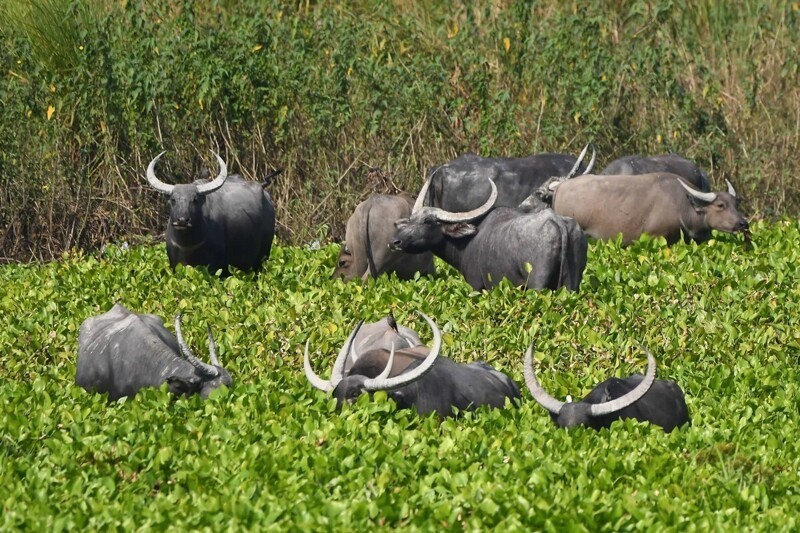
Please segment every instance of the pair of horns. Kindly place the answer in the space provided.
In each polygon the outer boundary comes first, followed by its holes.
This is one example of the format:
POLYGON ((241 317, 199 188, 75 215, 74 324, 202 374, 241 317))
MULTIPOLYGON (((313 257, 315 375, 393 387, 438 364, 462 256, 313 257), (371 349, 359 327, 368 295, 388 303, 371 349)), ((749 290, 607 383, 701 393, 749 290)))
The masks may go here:
POLYGON ((572 168, 564 179, 570 179, 576 176, 579 168, 585 158, 589 147, 592 146, 592 156, 588 166, 582 174, 585 175, 590 174, 594 167, 596 160, 596 151, 594 147, 591 143, 587 143, 587 144, 582 151, 579 156, 576 162, 572 168))
MULTIPOLYGON (((701 192, 686 184, 682 178, 677 178, 682 187, 692 196, 704 202, 709 203, 713 202, 717 198, 717 193, 711 192, 701 192)), ((730 181, 726 177, 725 181, 728 189, 727 192, 736 199, 737 196, 736 192, 730 181)))
MULTIPOLYGON (((449 223, 469 222, 478 218, 484 215, 490 211, 494 205, 498 194, 497 188, 493 180, 489 178, 491 192, 489 197, 484 204, 472 210, 465 212, 456 213, 435 207, 427 207, 439 222, 449 223)), ((422 209, 425 197, 429 189, 433 173, 431 173, 424 184, 422 189, 419 194, 412 210, 412 215, 422 209)))
MULTIPOLYGON (((417 313, 429 324, 433 333, 433 341, 428 355, 419 366, 412 370, 391 378, 389 376, 391 372, 395 351, 393 342, 386 368, 377 377, 366 379, 363 384, 364 390, 371 392, 382 390, 390 390, 406 386, 423 377, 432 367, 440 352, 442 339, 441 334, 433 320, 422 312, 417 313)), ((334 363, 330 380, 326 380, 315 374, 311 366, 309 355, 309 342, 306 343, 304 355, 304 371, 309 382, 316 388, 325 392, 332 392, 344 378, 344 366, 353 344, 355 337, 363 324, 363 320, 351 333, 338 355, 334 363)))
MULTIPOLYGON (((207 194, 221 187, 227 178, 227 166, 225 162, 216 152, 212 151, 212 153, 217 160, 220 170, 216 178, 210 182, 203 184, 197 185, 197 189, 200 194, 207 194)), ((160 192, 168 195, 172 193, 175 185, 166 184, 158 179, 155 174, 155 165, 164 154, 164 150, 149 163, 146 173, 147 179, 151 186, 160 192)))
MULTIPOLYGON (((655 380, 656 370, 656 361, 648 349, 644 348, 647 355, 648 365, 645 377, 632 391, 614 400, 598 404, 592 404, 590 408, 590 414, 595 417, 610 414, 621 410, 639 400, 650 388, 655 380)), ((539 404, 553 414, 558 415, 565 403, 555 399, 544 390, 536 378, 533 366, 533 343, 525 353, 524 362, 524 376, 526 384, 534 398, 539 404)))
POLYGON ((217 377, 220 373, 217 366, 221 366, 216 354, 216 347, 209 324, 207 328, 210 360, 212 364, 210 365, 197 358, 191 351, 188 346, 183 337, 181 329, 181 320, 182 316, 180 313, 176 316, 174 324, 177 338, 181 353, 187 361, 195 367, 199 372, 208 377, 213 378, 217 377))

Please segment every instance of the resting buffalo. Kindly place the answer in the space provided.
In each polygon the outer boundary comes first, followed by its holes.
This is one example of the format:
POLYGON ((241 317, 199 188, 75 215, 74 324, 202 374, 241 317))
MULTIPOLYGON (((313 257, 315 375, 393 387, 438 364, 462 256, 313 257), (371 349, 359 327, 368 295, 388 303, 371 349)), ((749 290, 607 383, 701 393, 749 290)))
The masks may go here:
POLYGON ((208 338, 211 364, 207 364, 194 356, 183 339, 180 327, 180 314, 175 319, 176 338, 165 328, 162 320, 155 315, 134 313, 119 304, 115 304, 109 312, 86 319, 81 326, 79 333, 76 384, 89 391, 107 393, 110 400, 116 400, 124 396, 132 397, 141 389, 147 387, 157 387, 166 382, 171 392, 177 395, 189 395, 197 393, 206 398, 210 392, 222 385, 230 387, 232 383, 231 376, 220 364, 217 358, 214 340, 209 327, 208 338))
POLYGON ((545 198, 549 196, 554 211, 561 215, 574 218, 589 236, 599 239, 614 239, 621 233, 623 243, 630 243, 646 233, 652 236, 663 236, 671 244, 679 240, 682 232, 685 240, 705 241, 710 238, 712 229, 731 233, 748 230, 749 224, 737 210, 738 199, 732 185, 728 182, 728 192, 700 192, 688 185, 677 175, 666 173, 655 173, 636 176, 628 175, 605 176, 601 175, 589 175, 551 184, 542 192, 545 198))
POLYGON ((492 288, 505 277, 515 286, 538 289, 547 288, 554 290, 564 286, 571 290, 578 290, 587 259, 587 237, 575 221, 558 215, 550 209, 529 212, 525 209, 502 207, 492 209, 498 194, 495 184, 489 179, 490 195, 482 206, 464 213, 453 213, 434 207, 422 207, 420 198, 424 197, 431 182, 430 177, 426 182, 410 218, 396 221, 397 233, 391 243, 393 249, 411 253, 432 252, 460 271, 468 283, 476 290, 492 288))
POLYGON ((332 277, 343 277, 346 281, 358 277, 365 279, 387 273, 394 273, 401 279, 412 279, 418 271, 425 276, 434 274, 433 255, 429 253, 416 255, 396 252, 389 249, 388 244, 394 233, 394 222, 399 219, 409 217, 414 201, 410 196, 403 194, 394 196, 390 195, 374 194, 358 205, 347 223, 345 242, 339 255, 337 266, 332 277))
POLYGON ((655 380, 656 362, 649 350, 645 349, 648 359, 647 375, 636 374, 624 379, 610 378, 598 385, 581 401, 576 403, 559 401, 545 392, 536 378, 533 366, 531 345, 525 355, 524 362, 524 375, 526 383, 535 400, 543 407, 549 411, 553 420, 559 427, 587 426, 597 430, 609 427, 614 421, 629 418, 658 425, 668 432, 679 426, 690 423, 690 419, 683 392, 673 380, 655 380))
POLYGON ((214 153, 220 167, 220 174, 213 181, 199 180, 187 185, 169 185, 162 182, 155 175, 155 166, 164 151, 151 161, 147 169, 147 180, 155 189, 169 197, 170 214, 166 234, 166 243, 170 266, 174 269, 177 264, 207 267, 213 273, 220 269, 227 275, 229 266, 244 270, 259 269, 263 260, 269 256, 275 230, 275 214, 272 200, 261 184, 247 181, 238 175, 227 176, 227 165, 218 154, 214 153))
POLYGON ((424 205, 436 207, 452 212, 466 212, 476 209, 490 193, 488 178, 494 181, 498 190, 496 207, 516 207, 539 188, 547 179, 555 176, 562 177, 572 177, 579 172, 586 173, 590 172, 595 163, 595 153, 588 167, 584 167, 583 160, 588 148, 588 144, 577 160, 572 155, 557 153, 547 153, 526 157, 496 158, 485 158, 472 154, 463 155, 452 161, 432 169, 429 174, 430 185, 423 198, 424 205))
POLYGON ((412 348, 423 345, 416 331, 407 327, 397 324, 391 312, 388 316, 376 322, 361 325, 355 338, 345 366, 345 373, 356 362, 359 353, 363 354, 371 350, 381 349, 387 351, 393 346, 397 349, 412 348))
POLYGON ((439 355, 441 344, 441 335, 434 322, 424 314, 420 313, 433 329, 433 345, 430 349, 424 346, 400 349, 373 349, 357 356, 357 362, 346 372, 344 366, 359 328, 354 330, 339 353, 333 367, 330 380, 325 380, 316 375, 311 367, 307 342, 304 354, 304 368, 307 379, 314 387, 326 392, 332 392, 339 406, 344 402, 353 403, 361 394, 383 390, 396 402, 399 408, 415 408, 421 416, 435 411, 441 417, 451 416, 457 411, 471 410, 487 405, 493 408, 503 407, 507 398, 511 400, 520 398, 519 388, 511 379, 482 362, 460 364, 439 355))
POLYGON ((666 154, 654 156, 643 156, 637 155, 621 157, 608 165, 600 174, 605 175, 638 175, 663 172, 675 174, 683 178, 696 189, 705 192, 711 192, 710 183, 705 173, 693 162, 675 154, 666 154))

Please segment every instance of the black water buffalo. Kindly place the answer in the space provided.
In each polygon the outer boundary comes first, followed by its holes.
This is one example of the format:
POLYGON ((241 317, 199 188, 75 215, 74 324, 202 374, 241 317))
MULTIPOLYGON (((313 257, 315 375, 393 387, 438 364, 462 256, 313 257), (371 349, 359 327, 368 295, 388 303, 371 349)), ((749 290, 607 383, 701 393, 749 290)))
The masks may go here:
POLYGON ((180 327, 180 314, 175 319, 176 338, 165 327, 162 320, 153 314, 135 314, 120 304, 116 304, 107 313, 85 319, 79 330, 76 384, 89 391, 107 393, 110 400, 116 400, 124 396, 132 397, 141 389, 147 387, 157 387, 166 382, 171 392, 177 395, 189 395, 198 393, 206 398, 210 392, 222 385, 232 386, 232 377, 218 362, 213 336, 208 328, 208 339, 211 364, 207 364, 194 356, 183 339, 180 327))
POLYGON ((663 172, 675 174, 682 177, 696 189, 702 192, 711 192, 710 183, 706 174, 693 162, 675 154, 663 154, 665 155, 647 156, 636 155, 622 157, 613 161, 602 171, 600 175, 638 175, 663 172))
POLYGON ((548 288, 554 290, 564 286, 572 290, 578 290, 587 259, 587 237, 574 220, 560 216, 548 208, 531 213, 526 209, 502 207, 492 209, 498 194, 495 184, 490 180, 490 196, 482 206, 466 213, 453 213, 434 207, 421 207, 420 198, 424 197, 431 182, 428 178, 410 218, 396 221, 397 232, 391 243, 393 249, 411 253, 430 251, 460 271, 466 280, 475 290, 490 289, 506 277, 515 286, 539 289, 548 288))
POLYGON ((524 375, 526 383, 535 400, 543 407, 549 411, 556 424, 561 427, 569 427, 581 425, 597 429, 609 427, 614 421, 629 418, 658 425, 668 432, 679 426, 690 423, 690 419, 683 392, 674 381, 655 379, 656 371, 656 362, 649 350, 645 349, 648 359, 648 368, 645 376, 638 374, 623 379, 610 378, 596 386, 582 401, 574 403, 558 401, 543 390, 535 376, 531 345, 525 355, 524 362, 524 375))
POLYGON ((346 279, 376 277, 385 273, 394 273, 401 279, 412 279, 417 272, 426 275, 431 275, 435 272, 432 254, 406 254, 390 250, 388 244, 395 231, 394 222, 410 215, 415 200, 406 194, 394 195, 374 194, 358 205, 347 223, 345 242, 339 255, 337 265, 331 277, 342 277, 346 279))
POLYGON ((401 349, 373 349, 357 356, 357 363, 346 372, 344 366, 359 328, 354 330, 341 350, 334 364, 330 380, 325 380, 316 375, 311 367, 307 342, 304 354, 304 368, 307 379, 314 387, 326 392, 332 392, 340 407, 343 402, 354 402, 361 394, 384 390, 397 404, 399 408, 415 408, 421 416, 435 411, 441 417, 450 416, 462 411, 475 409, 485 405, 495 408, 502 408, 506 401, 520 398, 519 388, 510 378, 482 362, 460 364, 439 355, 441 347, 441 335, 434 322, 424 314, 420 313, 433 329, 433 344, 430 349, 424 346, 401 349))
POLYGON ((555 176, 562 177, 572 177, 579 172, 588 173, 594 167, 595 153, 588 167, 584 167, 583 161, 589 145, 586 146, 578 159, 568 154, 554 153, 537 154, 529 157, 485 158, 472 154, 466 154, 433 169, 429 173, 430 186, 423 197, 423 205, 437 207, 450 212, 466 212, 478 208, 490 193, 488 178, 494 181, 498 190, 496 207, 516 207, 539 188, 547 179, 555 176))
POLYGON ((244 180, 240 175, 227 176, 227 166, 220 156, 214 153, 220 167, 219 175, 213 181, 199 180, 187 185, 169 185, 162 182, 155 175, 155 166, 164 151, 151 161, 147 169, 147 181, 157 190, 169 197, 170 214, 166 234, 166 243, 170 266, 174 269, 177 264, 205 266, 213 273, 220 269, 226 275, 229 267, 245 270, 259 269, 263 260, 269 256, 275 231, 275 213, 272 199, 261 184, 244 180))
POLYGON ((679 240, 682 234, 685 240, 705 241, 710 238, 712 229, 731 233, 748 230, 749 223, 737 210, 738 200, 733 186, 728 182, 728 192, 700 192, 688 185, 678 175, 667 173, 655 173, 642 175, 587 175, 560 182, 554 182, 539 190, 546 200, 549 196, 554 211, 561 215, 574 218, 589 236, 599 239, 613 239, 621 234, 623 243, 630 243, 645 233, 652 236, 663 236, 671 244, 679 240))

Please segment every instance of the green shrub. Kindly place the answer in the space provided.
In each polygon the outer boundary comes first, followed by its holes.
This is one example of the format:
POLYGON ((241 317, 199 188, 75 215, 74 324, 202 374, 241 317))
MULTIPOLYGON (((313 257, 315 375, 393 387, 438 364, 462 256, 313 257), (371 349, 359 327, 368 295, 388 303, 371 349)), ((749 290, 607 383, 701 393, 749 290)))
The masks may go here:
POLYGON ((375 527, 567 530, 789 530, 797 528, 800 401, 798 379, 800 280, 800 224, 794 221, 755 225, 752 250, 727 234, 704 245, 666 246, 662 240, 643 239, 628 247, 593 242, 581 292, 521 292, 503 283, 489 293, 476 293, 444 264, 437 278, 403 282, 391 277, 350 285, 330 278, 337 250, 332 244, 317 251, 278 245, 262 275, 238 274, 222 281, 190 267, 170 273, 164 247, 109 247, 99 254, 68 253, 55 263, 0 268, 0 312, 5 319, 0 341, 0 528, 56 530, 80 527, 127 529, 371 529, 375 527), (559 430, 525 390, 521 408, 478 412, 443 421, 398 410, 382 393, 335 413, 335 403, 307 383, 302 372, 302 345, 310 338, 316 371, 326 376, 336 352, 358 319, 377 320, 389 311, 431 340, 415 309, 431 314, 445 334, 444 354, 462 362, 484 359, 522 384, 522 352, 534 340, 542 384, 557 397, 580 396, 603 378, 643 371, 646 361, 637 343, 647 345, 659 360, 658 376, 678 381, 686 394, 694 425, 671 433, 630 421, 615 423, 610 430, 559 430), (197 397, 172 401, 165 389, 145 391, 134 399, 111 404, 74 386, 78 328, 85 318, 106 311, 115 301, 170 319, 181 309, 189 345, 204 347, 205 321, 214 329, 221 361, 234 374, 234 388, 217 391, 206 402, 197 397))

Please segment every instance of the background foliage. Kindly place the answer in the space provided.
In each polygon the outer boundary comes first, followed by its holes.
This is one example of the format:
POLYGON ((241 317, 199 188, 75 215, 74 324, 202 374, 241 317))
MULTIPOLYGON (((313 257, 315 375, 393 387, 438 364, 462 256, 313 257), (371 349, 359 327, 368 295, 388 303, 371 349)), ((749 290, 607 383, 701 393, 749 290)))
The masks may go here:
POLYGON ((107 247, 100 253, 70 252, 55 263, 7 266, 0 269, 0 313, 4 318, 0 341, 0 529, 44 530, 124 528, 371 529, 376 524, 388 526, 564 531, 640 529, 685 530, 796 530, 800 465, 798 358, 800 354, 800 224, 794 221, 755 225, 752 250, 729 235, 703 245, 665 246, 663 240, 642 240, 625 249, 613 243, 593 243, 581 292, 520 292, 503 283, 490 293, 477 294, 443 263, 438 278, 403 282, 390 278, 347 284, 329 279, 337 250, 333 244, 317 251, 279 245, 259 278, 239 273, 223 281, 191 267, 170 272, 163 247, 107 247), (307 383, 302 372, 302 345, 310 338, 317 372, 326 376, 339 346, 358 319, 376 320, 392 309, 400 322, 416 328, 426 342, 431 335, 412 311, 419 309, 433 316, 445 334, 444 354, 464 362, 483 358, 522 384, 522 352, 535 340, 540 380, 556 397, 578 396, 609 375, 628 375, 646 366, 638 342, 647 345, 659 360, 659 377, 676 379, 686 393, 694 425, 669 434, 645 424, 617 423, 609 430, 559 430, 525 390, 521 408, 484 411, 445 421, 400 411, 381 393, 337 414, 331 401, 307 383), (197 397, 172 401, 165 390, 149 390, 132 400, 111 404, 74 386, 78 328, 85 318, 105 311, 115 302, 168 319, 182 309, 188 342, 205 355, 205 322, 216 332, 221 360, 234 376, 234 388, 220 390, 205 402, 197 397))
POLYGON ((719 2, 707 0, 420 2, 367 0, 315 2, 199 0, 144 1, 0 0, 0 260, 56 257, 69 248, 90 249, 121 234, 160 234, 165 220, 163 201, 144 184, 143 173, 148 161, 164 148, 169 151, 161 171, 178 182, 192 179, 210 159, 209 148, 224 154, 231 168, 257 180, 275 167, 286 170, 271 188, 276 203, 282 241, 297 244, 319 237, 340 238, 351 208, 371 190, 418 189, 426 169, 469 150, 493 157, 555 150, 576 153, 589 140, 598 147, 601 165, 622 154, 677 151, 700 162, 719 187, 729 177, 749 199, 750 215, 797 214, 799 204, 800 85, 798 81, 800 6, 797 2, 719 2))

